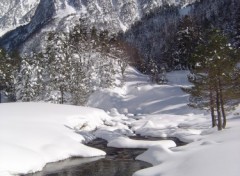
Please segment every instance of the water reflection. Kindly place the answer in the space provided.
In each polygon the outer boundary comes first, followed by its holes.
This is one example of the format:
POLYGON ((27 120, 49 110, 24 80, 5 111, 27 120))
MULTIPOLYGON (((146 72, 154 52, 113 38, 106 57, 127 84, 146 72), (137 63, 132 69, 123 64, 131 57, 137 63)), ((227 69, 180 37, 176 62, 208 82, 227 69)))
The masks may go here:
POLYGON ((42 175, 47 176, 130 176, 136 171, 140 169, 146 168, 146 163, 144 163, 139 161, 125 160, 114 160, 102 159, 95 162, 93 162, 81 165, 77 167, 74 167, 66 169, 53 173, 42 173, 42 175))
POLYGON ((59 162, 55 163, 51 163, 45 166, 42 172, 31 174, 26 175, 28 176, 132 176, 133 173, 137 171, 151 166, 151 165, 145 162, 135 160, 136 156, 137 156, 145 151, 145 149, 122 149, 107 147, 107 142, 101 139, 97 139, 88 144, 88 145, 92 147, 98 148, 106 151, 107 155, 106 157, 82 158, 74 158, 59 162))

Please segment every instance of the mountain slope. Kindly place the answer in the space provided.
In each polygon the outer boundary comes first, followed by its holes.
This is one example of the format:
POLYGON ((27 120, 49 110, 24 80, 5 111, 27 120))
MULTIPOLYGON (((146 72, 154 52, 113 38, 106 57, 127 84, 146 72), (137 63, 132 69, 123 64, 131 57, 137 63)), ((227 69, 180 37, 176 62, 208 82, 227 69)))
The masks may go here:
MULTIPOLYGON (((15 9, 19 9, 16 13, 12 13, 12 8, 5 10, 4 16, 0 20, 0 33, 4 34, 5 31, 15 27, 20 26, 14 30, 4 35, 0 41, 0 45, 4 46, 5 48, 12 49, 18 48, 20 46, 30 38, 34 38, 33 36, 40 31, 61 29, 61 30, 72 26, 80 18, 84 18, 90 26, 95 26, 99 29, 107 29, 113 33, 121 30, 125 31, 136 21, 140 19, 144 15, 156 8, 164 4, 175 4, 177 5, 187 1, 185 0, 180 1, 178 0, 153 0, 149 1, 145 0, 100 0, 60 0, 55 1, 53 0, 32 0, 26 1, 20 1, 12 4, 9 2, 0 4, 1 9, 11 5, 15 9), (23 24, 27 25, 21 26, 23 24)), ((187 2, 191 2, 195 0, 189 0, 187 2)))
POLYGON ((33 16, 38 5, 40 0, 20 0, 22 1, 16 0, 6 0, 0 2, 0 36, 4 35, 7 31, 14 29, 19 26, 22 25, 23 25, 31 21, 31 17, 33 16))

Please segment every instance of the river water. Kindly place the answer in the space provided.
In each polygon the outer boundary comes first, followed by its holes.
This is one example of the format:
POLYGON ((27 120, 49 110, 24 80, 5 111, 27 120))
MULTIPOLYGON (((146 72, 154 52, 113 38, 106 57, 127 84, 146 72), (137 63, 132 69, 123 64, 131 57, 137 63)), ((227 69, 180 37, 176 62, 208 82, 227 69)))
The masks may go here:
MULTIPOLYGON (((104 157, 82 158, 71 158, 60 162, 47 164, 41 172, 36 173, 32 174, 28 174, 27 176, 132 176, 133 173, 139 170, 144 168, 151 167, 151 164, 144 162, 135 160, 136 157, 146 151, 146 149, 135 149, 117 148, 107 147, 107 141, 98 138, 87 144, 86 145, 103 150, 108 154, 104 157)), ((137 140, 162 140, 167 139, 174 140, 178 146, 184 145, 186 144, 175 138, 164 138, 146 137, 136 136, 130 138, 137 140)))
POLYGON ((86 145, 104 150, 108 154, 104 157, 84 158, 73 158, 63 161, 55 163, 51 163, 46 165, 41 172, 36 173, 32 174, 28 174, 27 176, 132 176, 132 174, 138 170, 146 168, 151 166, 151 164, 144 162, 135 160, 135 158, 147 149, 122 149, 107 147, 107 142, 102 139, 96 139, 86 145))

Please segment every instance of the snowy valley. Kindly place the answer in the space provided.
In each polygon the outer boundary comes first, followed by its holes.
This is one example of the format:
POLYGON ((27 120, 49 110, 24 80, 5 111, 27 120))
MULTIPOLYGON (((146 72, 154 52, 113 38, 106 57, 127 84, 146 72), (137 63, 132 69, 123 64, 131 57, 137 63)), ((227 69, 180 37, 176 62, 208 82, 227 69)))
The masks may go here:
POLYGON ((0 0, 0 176, 130 176, 239 176, 240 147, 240 0, 63 0, 0 0))
POLYGON ((199 175, 237 176, 239 172, 239 149, 240 145, 239 136, 240 127, 239 108, 229 115, 229 124, 227 129, 221 132, 211 128, 211 123, 209 114, 204 111, 197 111, 187 106, 188 100, 188 95, 180 90, 181 86, 189 86, 186 77, 188 72, 184 71, 177 71, 167 75, 169 82, 167 85, 163 85, 149 84, 149 77, 140 73, 131 67, 127 67, 126 83, 122 88, 110 89, 94 93, 87 104, 104 110, 91 108, 65 105, 57 105, 42 103, 14 103, 0 104, 1 117, 0 132, 0 175, 22 174, 41 170, 45 164, 73 157, 83 157, 104 156, 106 152, 96 149, 87 147, 83 143, 90 141, 96 138, 102 138, 108 141, 108 146, 120 148, 144 148, 149 149, 135 159, 142 160, 150 163, 154 166, 134 173, 134 176, 155 176, 163 174, 167 176, 186 176, 199 175), (177 148, 175 142, 170 140, 156 141, 149 141, 129 139, 128 136, 133 136, 137 134, 143 136, 166 137, 176 137, 190 144, 177 148))

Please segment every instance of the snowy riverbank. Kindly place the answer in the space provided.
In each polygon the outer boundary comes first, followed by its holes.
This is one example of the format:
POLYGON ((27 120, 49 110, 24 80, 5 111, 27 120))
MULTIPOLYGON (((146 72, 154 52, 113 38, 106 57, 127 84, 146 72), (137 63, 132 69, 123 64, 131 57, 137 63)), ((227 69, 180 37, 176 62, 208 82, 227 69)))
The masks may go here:
POLYGON ((170 176, 238 176, 240 171, 238 164, 240 161, 240 120, 239 116, 240 106, 229 116, 227 129, 220 132, 210 127, 211 125, 209 113, 193 109, 187 106, 188 100, 188 95, 181 91, 181 86, 190 86, 186 78, 187 72, 183 71, 173 72, 168 74, 169 83, 166 85, 158 85, 150 84, 146 75, 143 75, 130 67, 127 69, 126 82, 123 88, 107 89, 94 93, 89 100, 88 105, 95 108, 80 107, 65 105, 56 105, 44 103, 18 103, 0 104, 0 176, 5 176, 38 171, 42 169, 46 163, 62 160, 74 156, 89 157, 106 155, 103 151, 85 146, 83 143, 96 137, 102 138, 108 141, 108 146, 126 148, 147 148, 148 150, 136 158, 150 163, 154 166, 137 172, 133 176, 159 176, 159 175, 170 176), (138 134, 143 136, 164 137, 176 137, 189 144, 178 148, 172 140, 148 142, 150 141, 128 139, 128 136, 132 136, 138 134))
POLYGON ((105 155, 103 151, 85 146, 80 143, 84 141, 84 137, 76 133, 75 130, 86 127, 89 130, 93 130, 98 126, 102 125, 105 120, 110 118, 104 111, 96 109, 63 105, 57 105, 42 103, 7 103, 5 104, 0 104, 1 119, 0 128, 0 175, 3 176, 11 174, 25 173, 38 171, 42 169, 46 163, 62 160, 74 156, 89 157, 105 155))

